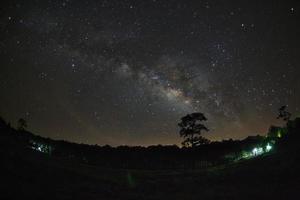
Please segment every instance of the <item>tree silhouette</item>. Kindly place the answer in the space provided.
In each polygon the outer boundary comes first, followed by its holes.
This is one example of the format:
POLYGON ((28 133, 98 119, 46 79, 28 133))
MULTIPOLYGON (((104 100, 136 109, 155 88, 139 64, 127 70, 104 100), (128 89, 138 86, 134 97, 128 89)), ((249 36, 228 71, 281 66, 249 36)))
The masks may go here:
POLYGON ((279 109, 279 115, 278 113, 277 119, 283 119, 285 121, 289 121, 291 117, 291 113, 287 111, 287 107, 285 104, 283 107, 282 105, 279 109))
POLYGON ((18 120, 18 130, 24 131, 27 127, 27 123, 25 119, 21 118, 18 120))
POLYGON ((207 127, 202 124, 202 121, 206 121, 207 119, 204 115, 203 113, 193 113, 185 116, 181 118, 181 122, 177 124, 180 128, 180 137, 182 137, 185 139, 182 143, 183 146, 190 147, 194 147, 200 145, 209 143, 209 140, 201 136, 202 130, 209 131, 207 127))

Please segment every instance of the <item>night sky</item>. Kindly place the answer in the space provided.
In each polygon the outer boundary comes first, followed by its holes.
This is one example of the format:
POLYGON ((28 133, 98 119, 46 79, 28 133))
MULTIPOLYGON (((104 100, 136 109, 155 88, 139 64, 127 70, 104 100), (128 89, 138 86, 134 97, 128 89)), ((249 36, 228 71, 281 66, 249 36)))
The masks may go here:
POLYGON ((1 1, 0 12, 0 115, 15 126, 17 119, 21 117, 27 120, 29 130, 42 136, 89 144, 129 145, 180 144, 177 124, 182 116, 192 112, 203 112, 208 119, 206 125, 212 130, 204 135, 210 139, 219 140, 231 138, 242 139, 249 135, 265 134, 270 124, 282 124, 276 117, 277 109, 283 105, 288 105, 288 110, 296 117, 300 111, 300 22, 300 1, 251 0, 247 1, 196 1, 140 0, 136 1, 124 0, 107 0, 81 1, 69 0, 57 1, 53 0, 19 1, 1 1))

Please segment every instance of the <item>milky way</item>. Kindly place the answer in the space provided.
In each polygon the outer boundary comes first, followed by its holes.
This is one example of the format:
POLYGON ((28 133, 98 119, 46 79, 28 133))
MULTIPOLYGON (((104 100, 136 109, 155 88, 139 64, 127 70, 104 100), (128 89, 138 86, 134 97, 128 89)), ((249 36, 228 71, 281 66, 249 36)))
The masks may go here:
POLYGON ((204 136, 214 140, 219 140, 231 138, 240 139, 248 135, 265 134, 270 124, 282 124, 276 118, 276 111, 282 105, 288 105, 288 109, 297 117, 299 110, 300 84, 299 49, 299 1, 283 1, 275 3, 271 1, 226 1, 226 4, 219 1, 200 1, 194 2, 158 0, 146 1, 77 1, 73 0, 49 1, 16 1, 1 2, 0 29, 1 33, 0 50, 1 63, 0 74, 0 115, 15 125, 18 118, 23 117, 28 121, 29 129, 42 136, 92 144, 129 145, 180 144, 177 124, 182 116, 192 112, 203 112, 208 118, 207 125, 211 131, 204 136))

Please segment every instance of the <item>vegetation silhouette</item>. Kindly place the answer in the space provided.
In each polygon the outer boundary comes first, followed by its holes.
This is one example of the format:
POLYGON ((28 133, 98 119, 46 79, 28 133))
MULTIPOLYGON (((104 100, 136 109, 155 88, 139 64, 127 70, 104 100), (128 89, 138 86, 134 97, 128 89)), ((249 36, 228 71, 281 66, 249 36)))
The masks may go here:
POLYGON ((207 119, 204 115, 203 113, 191 113, 181 118, 181 122, 177 124, 180 128, 180 133, 179 131, 180 137, 184 137, 184 141, 182 143, 183 146, 188 147, 193 147, 205 144, 208 144, 210 141, 202 136, 202 131, 209 131, 209 130, 206 126, 202 124, 202 121, 207 121, 207 119))
POLYGON ((23 118, 19 118, 18 123, 18 130, 23 131, 28 127, 27 125, 27 121, 23 118))
POLYGON ((40 137, 26 130, 14 129, 0 117, 0 133, 1 179, 4 184, 1 193, 2 199, 20 199, 25 197, 31 199, 144 199, 148 197, 152 199, 178 199, 178 197, 186 199, 243 199, 284 199, 292 199, 299 190, 298 183, 300 179, 299 170, 300 166, 299 145, 300 118, 289 120, 287 124, 279 129, 272 129, 276 134, 279 130, 282 134, 280 138, 276 136, 250 136, 242 140, 233 140, 213 141, 208 144, 195 146, 194 148, 180 147, 175 145, 167 146, 158 145, 145 147, 135 146, 136 147, 122 146, 117 147, 80 144, 40 137), (258 145, 272 145, 273 150, 260 156, 246 157, 252 150, 256 148, 256 155, 260 155, 258 145))
MULTIPOLYGON (((189 199, 246 199, 291 199, 298 194, 300 177, 299 173, 300 163, 299 151, 300 127, 300 118, 290 119, 283 127, 271 128, 267 136, 250 136, 242 140, 234 140, 212 141, 208 144, 196 145, 192 148, 186 147, 156 145, 147 147, 135 146, 120 146, 116 147, 80 144, 46 138, 36 135, 27 130, 12 127, 0 117, 0 154, 2 162, 0 166, 1 179, 4 184, 1 193, 2 199, 20 199, 25 197, 31 199, 144 199, 148 197, 152 199, 176 199, 180 198, 189 199), (260 155, 261 147, 266 147, 266 153, 260 155)), ((186 123, 194 118, 199 119, 198 125, 207 119, 201 114, 191 115, 183 119, 186 123)))
POLYGON ((277 119, 283 119, 283 121, 289 121, 291 117, 292 114, 291 113, 287 111, 287 107, 285 104, 283 107, 282 105, 279 109, 279 113, 277 117, 277 119))
MULTIPOLYGON (((112 147, 108 145, 103 146, 95 145, 79 144, 61 140, 54 140, 49 138, 45 138, 34 134, 27 130, 17 129, 11 128, 3 119, 0 125, 3 142, 8 150, 12 146, 31 151, 66 160, 98 166, 105 168, 128 169, 184 169, 205 168, 209 166, 215 166, 227 163, 241 156, 242 149, 250 149, 256 144, 262 141, 264 137, 260 136, 252 136, 242 140, 233 140, 213 141, 208 144, 196 145, 192 148, 188 147, 179 147, 175 145, 154 145, 146 147, 140 146, 124 146, 112 147)), ((200 115, 195 118, 201 119, 200 115)))

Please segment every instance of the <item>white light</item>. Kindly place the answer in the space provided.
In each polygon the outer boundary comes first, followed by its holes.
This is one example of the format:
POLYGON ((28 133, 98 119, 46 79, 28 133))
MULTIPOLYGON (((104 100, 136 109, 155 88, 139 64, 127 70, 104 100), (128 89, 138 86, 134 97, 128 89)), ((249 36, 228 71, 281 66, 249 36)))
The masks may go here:
POLYGON ((252 151, 253 155, 257 155, 258 151, 257 147, 256 149, 255 147, 252 151))
POLYGON ((257 147, 259 148, 254 148, 252 151, 253 156, 256 156, 264 153, 263 148, 261 147, 257 147))
POLYGON ((266 149, 267 152, 269 152, 272 148, 273 147, 269 144, 267 144, 266 149))
POLYGON ((263 152, 263 148, 259 147, 257 150, 257 152, 258 154, 262 154, 263 152))

